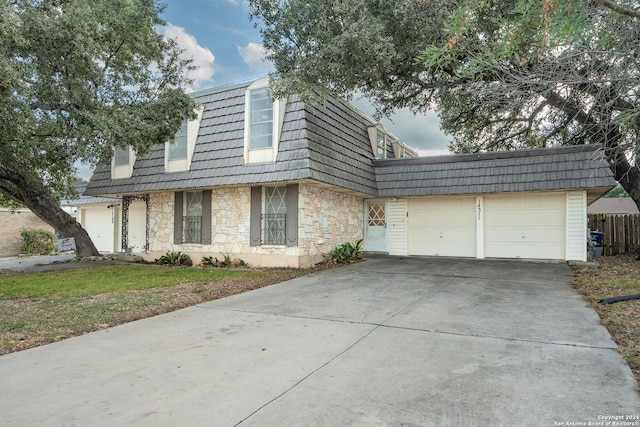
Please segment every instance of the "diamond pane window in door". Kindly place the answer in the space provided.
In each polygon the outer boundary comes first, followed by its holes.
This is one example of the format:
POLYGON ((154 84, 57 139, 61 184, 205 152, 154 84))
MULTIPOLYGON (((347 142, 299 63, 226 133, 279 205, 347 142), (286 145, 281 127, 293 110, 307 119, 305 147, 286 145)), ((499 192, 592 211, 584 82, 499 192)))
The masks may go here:
POLYGON ((286 205, 285 203, 287 186, 279 186, 277 187, 264 187, 264 193, 265 203, 263 217, 264 230, 263 241, 265 244, 280 245, 285 245, 286 205))
POLYGON ((385 202, 377 202, 369 204, 368 221, 369 226, 385 226, 385 202))
POLYGON ((365 205, 366 218, 365 229, 364 249, 367 251, 378 252, 386 252, 387 248, 387 244, 386 240, 387 236, 386 223, 386 206, 385 201, 377 200, 368 200, 365 205))

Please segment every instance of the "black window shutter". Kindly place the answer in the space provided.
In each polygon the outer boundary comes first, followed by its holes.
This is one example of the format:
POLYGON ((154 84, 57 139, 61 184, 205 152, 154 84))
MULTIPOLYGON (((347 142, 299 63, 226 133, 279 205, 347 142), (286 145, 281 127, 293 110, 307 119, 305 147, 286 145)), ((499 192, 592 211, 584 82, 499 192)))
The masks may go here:
POLYGON ((262 202, 262 187, 258 186, 256 187, 251 187, 250 208, 250 246, 261 246, 261 224, 262 202))
POLYGON ((202 244, 211 244, 212 236, 212 215, 211 204, 212 190, 204 190, 202 193, 202 225, 201 229, 202 237, 202 244))
POLYGON ((290 247, 298 247, 298 184, 292 184, 287 186, 285 202, 286 210, 286 227, 285 231, 286 245, 290 247))
POLYGON ((174 211, 174 244, 182 244, 183 220, 183 192, 175 192, 174 211))

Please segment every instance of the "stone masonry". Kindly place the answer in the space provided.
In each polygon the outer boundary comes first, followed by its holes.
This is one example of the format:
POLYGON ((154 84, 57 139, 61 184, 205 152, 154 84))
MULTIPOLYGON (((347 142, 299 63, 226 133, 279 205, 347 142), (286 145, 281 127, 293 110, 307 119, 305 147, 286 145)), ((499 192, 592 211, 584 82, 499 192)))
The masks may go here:
POLYGON ((201 256, 215 256, 219 258, 227 254, 234 258, 240 258, 255 266, 289 266, 298 267, 318 262, 336 246, 346 242, 354 242, 363 237, 363 198, 336 191, 329 187, 302 182, 299 186, 298 233, 298 247, 290 247, 274 245, 250 246, 249 238, 250 226, 250 187, 238 187, 216 188, 212 190, 212 241, 211 245, 189 244, 173 244, 174 206, 174 192, 152 194, 150 208, 150 253, 147 258, 157 257, 169 251, 180 251, 190 254, 197 264, 201 256))

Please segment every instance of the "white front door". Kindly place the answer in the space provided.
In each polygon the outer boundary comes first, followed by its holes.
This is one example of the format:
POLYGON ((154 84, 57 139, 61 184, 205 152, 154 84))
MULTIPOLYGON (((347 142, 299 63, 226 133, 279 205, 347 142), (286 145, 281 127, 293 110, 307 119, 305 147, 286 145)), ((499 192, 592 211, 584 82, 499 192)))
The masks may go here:
POLYGON ((371 252, 387 252, 387 235, 386 212, 386 200, 367 200, 365 203, 365 229, 364 250, 371 252))

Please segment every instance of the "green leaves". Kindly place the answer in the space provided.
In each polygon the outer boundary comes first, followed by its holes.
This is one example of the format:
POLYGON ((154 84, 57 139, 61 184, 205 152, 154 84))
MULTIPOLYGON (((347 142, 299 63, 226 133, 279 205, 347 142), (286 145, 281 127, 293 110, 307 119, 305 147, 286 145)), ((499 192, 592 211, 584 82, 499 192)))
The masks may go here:
POLYGON ((354 244, 347 242, 335 248, 330 252, 329 257, 330 260, 338 264, 343 264, 350 263, 358 261, 362 259, 362 246, 363 240, 361 239, 354 244))
POLYGON ((0 129, 3 150, 0 156, 0 164, 42 176, 53 182, 60 182, 73 171, 75 161, 94 163, 111 155, 113 145, 131 145, 141 152, 172 137, 182 120, 192 114, 195 107, 192 99, 179 88, 187 82, 185 74, 190 64, 179 59, 179 51, 174 42, 164 40, 157 27, 163 23, 159 16, 163 6, 152 0, 112 0, 33 3, 23 0, 1 5, 0 47, 2 51, 0 73, 0 129))

